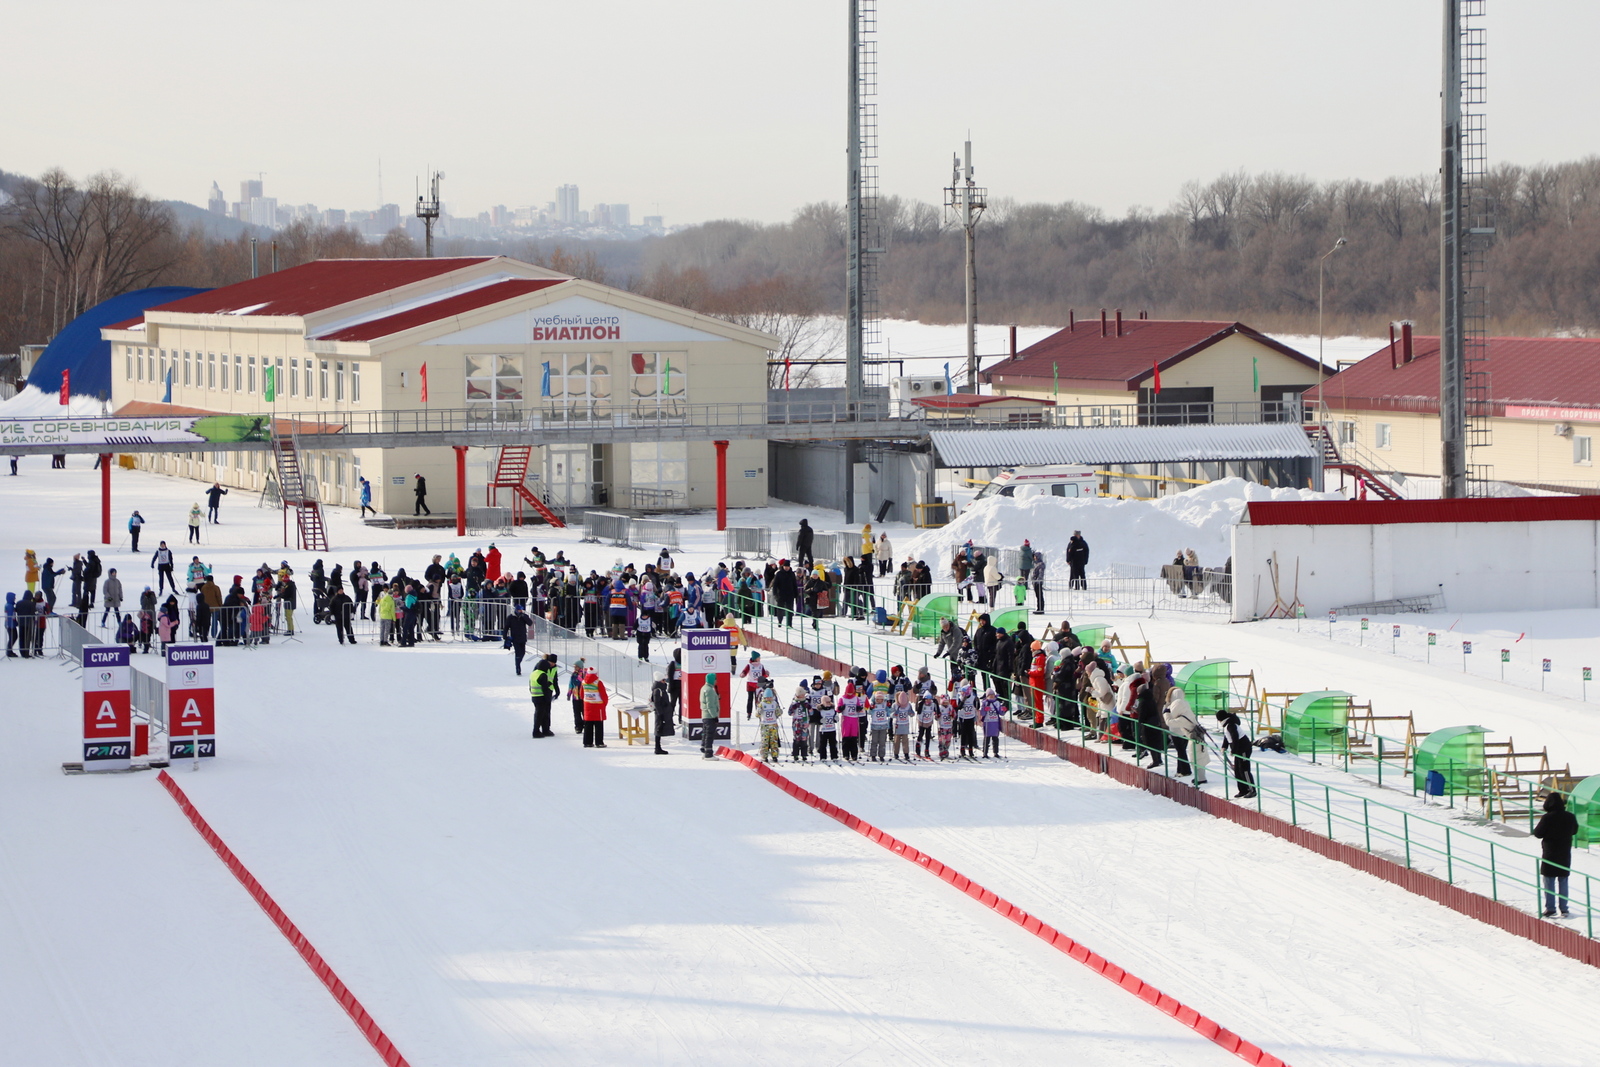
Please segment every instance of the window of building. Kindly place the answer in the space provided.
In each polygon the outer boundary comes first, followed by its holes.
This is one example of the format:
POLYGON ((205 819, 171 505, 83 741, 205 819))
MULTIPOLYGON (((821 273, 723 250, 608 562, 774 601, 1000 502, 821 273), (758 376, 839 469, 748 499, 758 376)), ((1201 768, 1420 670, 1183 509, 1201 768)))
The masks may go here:
POLYGON ((350 487, 354 489, 358 489, 360 484, 361 476, 361 462, 359 456, 351 456, 351 470, 350 487))
POLYGON ((191 385, 191 353, 188 349, 183 351, 183 384, 186 388, 191 385))
POLYGON ((123 350, 125 358, 125 379, 129 381, 135 380, 134 375, 134 349, 130 346, 124 346, 123 350))
POLYGON ((540 387, 541 405, 545 418, 555 421, 610 418, 612 400, 611 355, 602 353, 590 354, 564 354, 550 355, 540 361, 540 387))
POLYGON ((359 403, 361 399, 360 392, 360 371, 361 363, 352 361, 351 366, 351 380, 350 399, 352 403, 359 403))
POLYGON ((334 387, 334 400, 337 402, 343 402, 345 393, 345 364, 341 361, 335 362, 334 387))
POLYGON ((284 365, 284 359, 280 357, 275 360, 274 391, 275 399, 281 396, 285 388, 284 365))
MULTIPOLYGON (((494 354, 469 354, 466 359, 465 396, 468 408, 474 417, 484 418, 517 417, 524 400, 523 379, 520 357, 494 354)), ((560 373, 552 369, 552 375, 560 373)))
POLYGON ((1374 428, 1374 442, 1376 449, 1387 450, 1391 448, 1392 438, 1392 424, 1386 423, 1375 423, 1374 428))
POLYGON ((236 393, 242 391, 243 385, 243 359, 241 355, 235 354, 233 357, 233 389, 236 393))
POLYGON ((684 353, 636 353, 630 353, 630 405, 633 416, 644 419, 679 418, 685 416, 686 378, 684 371, 687 361, 684 353))
POLYGON ((1338 421, 1337 426, 1337 435, 1339 444, 1350 444, 1356 442, 1357 424, 1353 421, 1338 421))
POLYGON ((252 395, 256 393, 256 357, 252 356, 248 358, 247 367, 247 380, 248 386, 247 391, 252 395))
POLYGON ((329 398, 329 362, 325 360, 319 362, 319 382, 320 388, 319 399, 326 400, 329 398))
POLYGON ((631 444, 629 455, 630 479, 633 488, 675 493, 685 500, 687 495, 687 442, 650 442, 631 444))
POLYGON ((304 393, 304 397, 309 400, 314 398, 313 373, 314 373, 313 360, 307 358, 304 362, 304 375, 303 379, 304 393))
POLYGON ((164 384, 167 379, 167 372, 168 368, 167 359, 167 352, 163 349, 158 349, 157 351, 159 370, 158 380, 164 384))
POLYGON ((299 394, 299 359, 289 359, 288 389, 290 397, 297 397, 299 394))
POLYGON ((1012 412, 1007 413, 1007 424, 1015 424, 1042 426, 1044 421, 1044 414, 1042 410, 1012 412))
POLYGON ((226 353, 222 353, 219 360, 220 370, 218 381, 218 388, 222 391, 229 391, 230 387, 230 378, 229 355, 226 353))
POLYGON ((1587 466, 1592 464, 1592 436, 1574 436, 1572 440, 1573 446, 1573 460, 1575 464, 1587 466))
POLYGON ((216 389, 216 364, 215 353, 207 353, 207 378, 206 389, 216 389))
POLYGON ((142 381, 146 380, 146 374, 144 362, 144 350, 140 348, 135 349, 136 357, 135 363, 137 374, 137 380, 142 381))

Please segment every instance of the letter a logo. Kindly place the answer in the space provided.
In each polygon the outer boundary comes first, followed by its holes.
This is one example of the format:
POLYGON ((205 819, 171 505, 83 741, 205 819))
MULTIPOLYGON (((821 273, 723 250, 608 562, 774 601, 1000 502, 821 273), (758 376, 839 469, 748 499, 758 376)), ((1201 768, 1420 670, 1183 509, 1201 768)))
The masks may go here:
POLYGON ((103 721, 110 720, 113 725, 115 725, 117 715, 110 702, 106 700, 102 700, 100 707, 96 714, 96 726, 103 721))
POLYGON ((180 724, 186 724, 192 721, 198 724, 202 717, 196 702, 193 698, 188 698, 180 715, 180 724))

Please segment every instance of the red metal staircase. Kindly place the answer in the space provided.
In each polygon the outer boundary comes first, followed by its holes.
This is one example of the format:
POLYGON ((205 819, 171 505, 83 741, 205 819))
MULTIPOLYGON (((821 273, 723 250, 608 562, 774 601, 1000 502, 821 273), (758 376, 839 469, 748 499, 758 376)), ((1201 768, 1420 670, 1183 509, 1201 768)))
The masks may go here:
POLYGON ((306 493, 306 485, 298 460, 298 454, 291 437, 279 435, 274 437, 274 450, 285 521, 284 542, 288 548, 288 515, 290 507, 295 510, 297 550, 327 552, 329 547, 318 501, 306 493))
POLYGON ((552 527, 565 527, 565 522, 537 496, 528 489, 525 483, 531 456, 532 446, 503 446, 500 450, 494 476, 487 489, 488 503, 493 507, 496 503, 497 490, 502 488, 512 491, 513 523, 519 525, 524 523, 522 505, 526 504, 552 527))
POLYGON ((1402 500, 1402 496, 1365 465, 1343 458, 1327 425, 1305 425, 1304 431, 1321 452, 1324 470, 1336 470, 1361 480, 1373 495, 1384 500, 1402 500))

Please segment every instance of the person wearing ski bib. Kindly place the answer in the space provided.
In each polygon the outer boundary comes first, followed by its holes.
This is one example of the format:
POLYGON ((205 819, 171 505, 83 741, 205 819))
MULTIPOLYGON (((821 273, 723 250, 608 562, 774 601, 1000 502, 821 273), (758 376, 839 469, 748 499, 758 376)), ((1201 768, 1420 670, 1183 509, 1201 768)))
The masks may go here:
POLYGON ((956 708, 957 725, 959 733, 959 753, 962 759, 975 759, 977 746, 975 728, 978 711, 977 706, 977 698, 972 683, 968 682, 963 685, 956 708))
POLYGON ((764 681, 770 677, 770 673, 761 660, 760 651, 751 651, 748 664, 740 671, 740 676, 746 678, 747 698, 746 716, 748 722, 764 688, 764 681))
POLYGON ((1029 697, 1034 713, 1034 725, 1038 728, 1042 728, 1044 721, 1043 691, 1045 687, 1047 674, 1047 657, 1043 649, 1043 643, 1035 640, 1032 644, 1032 658, 1028 672, 1029 697))
POLYGON ((809 722, 812 706, 810 700, 795 700, 789 707, 792 741, 791 761, 796 762, 808 762, 810 755, 810 739, 809 722))
POLYGON ((583 674, 580 689, 583 707, 583 747, 607 747, 603 741, 609 693, 595 670, 589 669, 583 674))
POLYGON ((983 758, 990 758, 991 747, 995 758, 1000 758, 999 741, 1001 729, 1001 723, 1005 713, 1005 706, 993 689, 987 691, 980 707, 984 729, 983 758))
POLYGON ((818 743, 817 756, 819 760, 839 760, 839 751, 837 742, 838 722, 838 713, 832 698, 826 698, 816 713, 818 720, 817 729, 818 743))
POLYGON ((923 759, 931 758, 931 751, 935 723, 938 716, 938 700, 936 696, 924 694, 919 697, 919 705, 917 717, 918 727, 916 745, 916 754, 923 759))
POLYGON ((910 733, 911 723, 915 716, 915 710, 911 702, 909 690, 901 690, 895 694, 895 701, 890 710, 893 749, 892 754, 895 759, 910 762, 910 733))
POLYGON ((860 730, 859 712, 862 699, 856 690, 854 682, 847 682, 839 704, 840 722, 839 734, 843 750, 843 759, 853 763, 857 761, 859 756, 860 730))
POLYGON ((757 709, 761 735, 761 757, 764 763, 775 763, 779 756, 781 740, 780 730, 781 710, 775 694, 770 687, 763 687, 760 693, 757 709))
POLYGON ((887 754, 887 739, 891 720, 890 705, 886 695, 875 691, 869 711, 870 740, 869 759, 873 762, 886 762, 887 754))
POLYGON ((952 699, 948 697, 939 698, 936 720, 940 761, 947 761, 950 757, 950 748, 955 726, 955 714, 952 699))

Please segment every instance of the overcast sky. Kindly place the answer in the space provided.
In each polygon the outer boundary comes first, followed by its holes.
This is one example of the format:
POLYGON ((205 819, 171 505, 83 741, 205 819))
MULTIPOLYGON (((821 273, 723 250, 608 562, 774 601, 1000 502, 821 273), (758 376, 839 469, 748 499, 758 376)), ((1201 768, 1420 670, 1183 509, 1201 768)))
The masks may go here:
MULTIPOLYGON (((628 202, 635 218, 660 212, 670 224, 723 217, 783 220, 801 203, 844 197, 846 0, 622 0, 419 3, 285 0, 250 3, 13 3, 6 13, 8 103, 0 139, 0 168, 34 174, 56 164, 77 175, 116 167, 156 196, 202 203, 213 179, 235 200, 240 179, 264 171, 267 196, 324 207, 371 208, 383 199, 409 206, 416 177, 431 165, 445 172, 444 199, 455 214, 553 201, 558 184, 578 183, 583 203, 628 202)), ((1119 214, 1134 205, 1166 207, 1184 181, 1238 168, 1373 179, 1437 169, 1441 0, 1218 0, 985 0, 879 0, 881 169, 883 191, 939 202, 953 153, 971 130, 980 181, 995 195, 1026 201, 1081 201, 1119 214)), ((1553 162, 1600 152, 1600 81, 1592 72, 1600 9, 1594 0, 1490 0, 1490 161, 1553 162)))

